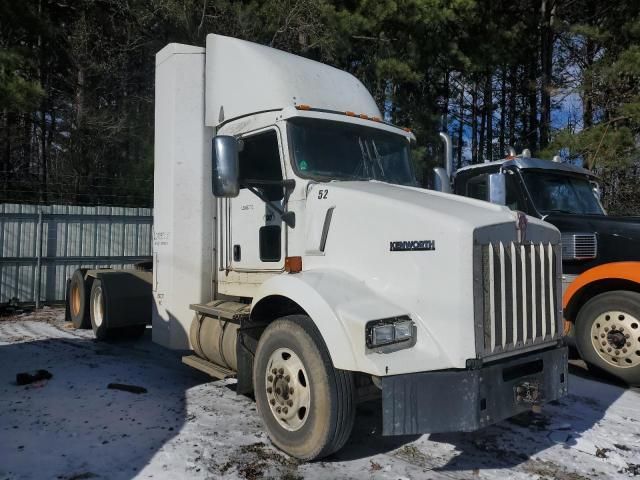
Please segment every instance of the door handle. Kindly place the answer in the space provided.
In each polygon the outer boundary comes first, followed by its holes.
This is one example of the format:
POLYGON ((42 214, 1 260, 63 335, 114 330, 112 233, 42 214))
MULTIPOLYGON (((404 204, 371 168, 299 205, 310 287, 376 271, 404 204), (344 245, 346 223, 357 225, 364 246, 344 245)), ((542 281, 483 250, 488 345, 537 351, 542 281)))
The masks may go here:
POLYGON ((233 258, 234 262, 239 262, 241 259, 241 246, 236 244, 236 245, 233 246, 233 258))

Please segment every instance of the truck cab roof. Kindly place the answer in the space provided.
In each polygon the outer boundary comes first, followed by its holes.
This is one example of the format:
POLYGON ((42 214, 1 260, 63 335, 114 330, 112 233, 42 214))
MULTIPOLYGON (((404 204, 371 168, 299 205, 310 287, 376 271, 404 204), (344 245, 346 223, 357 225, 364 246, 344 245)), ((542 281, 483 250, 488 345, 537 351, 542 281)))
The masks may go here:
POLYGON ((546 160, 537 158, 525 157, 518 157, 514 158, 507 158, 495 161, 471 165, 463 167, 456 171, 454 175, 463 174, 467 174, 484 169, 493 170, 497 171, 501 168, 514 167, 518 169, 526 169, 553 170, 587 176, 593 178, 598 178, 594 173, 586 169, 574 165, 546 160))
POLYGON ((217 127, 224 122, 261 112, 281 110, 289 106, 334 111, 350 111, 367 117, 383 117, 375 101, 364 85, 355 77, 349 73, 309 59, 247 41, 210 33, 206 40, 206 69, 205 120, 207 126, 217 127))

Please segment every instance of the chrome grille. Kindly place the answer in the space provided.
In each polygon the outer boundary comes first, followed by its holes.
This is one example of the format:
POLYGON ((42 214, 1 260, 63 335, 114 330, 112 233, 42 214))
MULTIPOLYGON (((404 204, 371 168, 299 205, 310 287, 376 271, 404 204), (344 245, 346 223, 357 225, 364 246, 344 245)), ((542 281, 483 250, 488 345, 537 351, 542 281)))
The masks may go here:
POLYGON ((562 260, 583 260, 596 258, 597 252, 597 238, 595 234, 591 233, 562 233, 562 260))
POLYGON ((559 277, 559 247, 549 243, 521 244, 513 242, 494 242, 480 246, 481 255, 482 321, 478 325, 482 329, 481 338, 478 346, 482 356, 491 356, 524 347, 553 341, 561 335, 561 327, 559 277))

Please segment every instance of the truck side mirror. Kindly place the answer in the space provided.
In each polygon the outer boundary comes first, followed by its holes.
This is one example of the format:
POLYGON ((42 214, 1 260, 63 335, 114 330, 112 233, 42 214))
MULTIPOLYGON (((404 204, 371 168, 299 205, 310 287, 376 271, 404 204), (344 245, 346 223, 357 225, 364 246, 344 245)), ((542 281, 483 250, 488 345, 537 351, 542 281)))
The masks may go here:
POLYGON ((506 205, 506 176, 502 173, 489 174, 488 179, 489 188, 488 191, 488 201, 495 204, 502 205, 506 205))
POLYGON ((450 179, 445 169, 441 167, 437 167, 433 169, 433 186, 435 190, 445 193, 451 193, 451 188, 450 179))
POLYGON ((602 195, 600 187, 598 183, 594 181, 590 181, 591 186, 594 194, 598 200, 598 201, 602 201, 602 195))
POLYGON ((212 153, 212 161, 213 165, 212 172, 212 188, 214 196, 228 198, 237 197, 239 193, 239 146, 236 137, 225 135, 221 135, 213 138, 212 153))

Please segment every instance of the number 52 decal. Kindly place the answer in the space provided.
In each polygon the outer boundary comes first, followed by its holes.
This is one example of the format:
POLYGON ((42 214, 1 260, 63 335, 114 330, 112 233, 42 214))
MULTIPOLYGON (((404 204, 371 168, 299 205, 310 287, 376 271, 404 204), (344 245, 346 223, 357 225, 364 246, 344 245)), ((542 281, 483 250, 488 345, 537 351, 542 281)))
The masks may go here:
POLYGON ((326 189, 320 189, 318 192, 318 199, 327 199, 328 190, 326 189))

